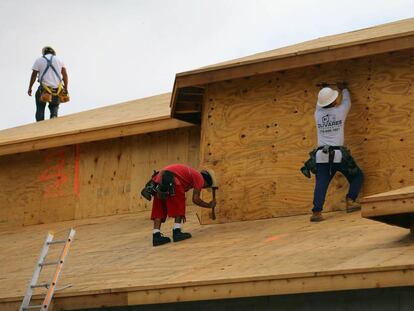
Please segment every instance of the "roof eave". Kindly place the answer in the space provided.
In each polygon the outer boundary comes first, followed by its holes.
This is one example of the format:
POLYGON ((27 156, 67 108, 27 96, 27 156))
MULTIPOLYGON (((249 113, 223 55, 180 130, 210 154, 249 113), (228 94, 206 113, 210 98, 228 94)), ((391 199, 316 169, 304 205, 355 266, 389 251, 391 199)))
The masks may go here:
MULTIPOLYGON (((192 71, 185 72, 177 74, 175 80, 173 94, 177 94, 180 88, 188 87, 198 85, 204 85, 217 82, 263 74, 285 70, 338 61, 397 51, 414 48, 414 31, 397 36, 386 36, 374 39, 333 46, 298 52, 280 56, 233 64, 219 67, 215 67, 192 71)), ((175 117, 176 105, 176 96, 171 98, 172 116, 175 117)))
POLYGON ((118 126, 106 127, 77 131, 70 133, 60 134, 55 136, 39 137, 17 141, 1 145, 0 146, 0 156, 45 149, 64 146, 116 138, 161 131, 193 126, 192 124, 166 116, 166 117, 152 120, 148 120, 144 122, 125 124, 118 126))

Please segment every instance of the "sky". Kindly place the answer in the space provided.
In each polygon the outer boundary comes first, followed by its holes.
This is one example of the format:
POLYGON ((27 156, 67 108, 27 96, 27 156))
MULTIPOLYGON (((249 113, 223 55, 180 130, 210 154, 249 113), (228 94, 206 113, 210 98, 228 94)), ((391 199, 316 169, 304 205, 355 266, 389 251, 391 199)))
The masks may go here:
MULTIPOLYGON (((40 56, 42 47, 48 45, 54 47, 58 56, 64 61, 69 77, 69 89, 71 101, 60 105, 60 116, 172 91, 175 74, 181 72, 329 35, 342 33, 407 18, 414 17, 414 0, 356 0, 341 1, 307 0, 73 0, 0 0, 0 81, 1 99, 0 130, 34 122, 35 106, 34 96, 28 97, 27 92, 32 66, 36 58, 40 56)), ((38 88, 36 82, 33 92, 38 88)), ((50 117, 47 109, 46 118, 50 117)))

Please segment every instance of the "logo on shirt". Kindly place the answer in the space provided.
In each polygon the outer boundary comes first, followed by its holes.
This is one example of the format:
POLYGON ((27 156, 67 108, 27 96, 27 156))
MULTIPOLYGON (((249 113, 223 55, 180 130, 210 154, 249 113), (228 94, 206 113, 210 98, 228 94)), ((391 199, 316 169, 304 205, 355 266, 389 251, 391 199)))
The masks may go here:
POLYGON ((332 114, 327 114, 321 117, 321 119, 322 123, 318 123, 318 129, 323 133, 335 132, 339 131, 342 125, 342 120, 336 120, 336 115, 332 114))

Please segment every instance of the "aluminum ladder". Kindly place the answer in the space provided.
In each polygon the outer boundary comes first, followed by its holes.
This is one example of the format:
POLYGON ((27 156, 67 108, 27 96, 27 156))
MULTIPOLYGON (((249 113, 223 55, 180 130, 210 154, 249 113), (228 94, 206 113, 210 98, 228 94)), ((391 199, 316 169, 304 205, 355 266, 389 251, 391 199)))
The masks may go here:
POLYGON ((31 280, 28 286, 22 303, 20 307, 19 311, 36 310, 47 311, 53 297, 55 291, 70 287, 70 285, 63 288, 57 289, 56 287, 59 276, 70 247, 75 235, 76 231, 72 228, 65 240, 57 240, 53 241, 54 235, 53 233, 49 232, 43 246, 31 280), (37 284, 37 282, 43 267, 56 264, 56 268, 52 279, 50 283, 37 284), (57 261, 45 261, 50 246, 56 244, 65 244, 57 261), (47 290, 42 304, 38 305, 29 305, 35 288, 46 288, 47 290))

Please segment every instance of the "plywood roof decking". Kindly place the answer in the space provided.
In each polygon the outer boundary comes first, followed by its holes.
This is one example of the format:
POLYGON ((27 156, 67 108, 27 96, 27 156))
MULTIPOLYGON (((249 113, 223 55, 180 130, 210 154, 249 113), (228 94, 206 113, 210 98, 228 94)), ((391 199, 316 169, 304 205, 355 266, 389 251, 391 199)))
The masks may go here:
MULTIPOLYGON (((57 236, 66 234, 66 230, 73 226, 77 229, 77 233, 58 285, 72 284, 71 288, 56 295, 55 305, 66 308, 98 307, 102 305, 115 306, 209 299, 366 288, 414 285, 414 242, 405 230, 360 218, 359 214, 327 213, 327 221, 316 224, 310 223, 307 215, 284 218, 219 225, 200 226, 193 214, 189 215, 185 228, 194 234, 192 239, 155 248, 151 246, 151 224, 148 213, 107 217, 71 222, 34 226, 0 233, 0 309, 7 310, 6 305, 11 306, 19 301, 29 280, 41 246, 48 230, 54 230, 57 236)), ((162 228, 169 236, 172 225, 171 220, 162 228)))
POLYGON ((414 185, 366 197, 362 201, 362 216, 366 218, 409 229, 414 233, 414 185))
POLYGON ((58 118, 17 127, 0 131, 0 155, 27 151, 78 143, 105 139, 168 129, 190 126, 188 123, 176 120, 170 119, 170 109, 169 105, 171 93, 164 94, 136 100, 64 116, 58 118))
POLYGON ((184 119, 186 115, 181 112, 183 104, 179 100, 180 96, 185 96, 190 87, 203 86, 216 82, 235 79, 308 66, 384 53, 414 48, 414 18, 413 18, 337 35, 329 36, 253 55, 177 74, 173 89, 173 94, 171 99, 172 115, 177 118, 184 119))
POLYGON ((220 63, 181 73, 176 76, 183 76, 189 74, 216 70, 251 63, 265 61, 271 59, 288 57, 294 55, 305 54, 325 50, 335 49, 352 45, 363 44, 376 41, 407 36, 414 34, 414 18, 411 18, 358 30, 336 35, 327 36, 297 44, 251 55, 244 57, 220 63))
POLYGON ((373 195, 365 197, 363 200, 364 203, 382 201, 400 199, 413 198, 414 196, 414 186, 407 186, 409 187, 405 187, 398 189, 394 190, 373 195))

